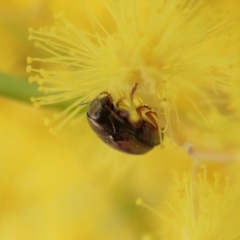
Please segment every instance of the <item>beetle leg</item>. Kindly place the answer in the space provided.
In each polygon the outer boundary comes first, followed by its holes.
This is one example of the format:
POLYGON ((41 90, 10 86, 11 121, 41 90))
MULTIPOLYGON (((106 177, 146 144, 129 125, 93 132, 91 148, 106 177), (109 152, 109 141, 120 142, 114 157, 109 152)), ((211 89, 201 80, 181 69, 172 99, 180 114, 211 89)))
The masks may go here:
POLYGON ((156 129, 157 131, 158 129, 158 125, 155 119, 152 115, 152 114, 156 115, 156 113, 155 112, 151 110, 151 111, 146 112, 145 114, 148 119, 149 119, 156 129))
POLYGON ((140 120, 143 120, 142 111, 140 110, 144 109, 151 110, 151 108, 145 105, 143 105, 138 107, 137 106, 136 111, 138 115, 140 120))
MULTIPOLYGON (((122 100, 121 98, 116 104, 116 106, 120 112, 125 111, 123 112, 128 112, 129 110, 129 108, 122 100)), ((127 116, 126 115, 125 113, 123 117, 127 116)))
POLYGON ((137 84, 138 86, 137 82, 132 89, 131 94, 131 98, 132 98, 137 88, 137 84))
POLYGON ((141 113, 142 106, 139 107, 138 108, 137 106, 136 111, 141 122, 143 120, 142 111, 141 113))
POLYGON ((122 103, 122 105, 126 106, 127 105, 123 103, 123 99, 122 97, 116 104, 117 107, 120 108, 120 103, 122 103))
POLYGON ((150 121, 152 123, 156 129, 157 131, 158 129, 158 125, 155 119, 152 115, 153 113, 156 117, 157 115, 149 106, 143 105, 144 106, 139 106, 136 110, 138 115, 141 121, 143 119, 141 110, 144 109, 150 110, 146 112, 145 111, 145 115, 150 121))
MULTIPOLYGON (((129 114, 125 116, 128 117, 129 124, 130 122, 131 124, 132 125, 137 128, 140 127, 141 127, 142 122, 143 118, 141 110, 142 107, 138 107, 137 109, 136 107, 136 112, 138 116, 139 119, 136 121, 132 121, 129 116, 129 114)), ((126 113, 128 113, 127 111, 126 113)))
POLYGON ((116 105, 119 109, 119 105, 122 101, 122 100, 121 98, 119 101, 117 101, 116 105))
POLYGON ((129 98, 130 102, 130 109, 133 109, 134 107, 133 96, 137 88, 137 83, 135 83, 135 84, 131 91, 130 96, 130 100, 129 98))

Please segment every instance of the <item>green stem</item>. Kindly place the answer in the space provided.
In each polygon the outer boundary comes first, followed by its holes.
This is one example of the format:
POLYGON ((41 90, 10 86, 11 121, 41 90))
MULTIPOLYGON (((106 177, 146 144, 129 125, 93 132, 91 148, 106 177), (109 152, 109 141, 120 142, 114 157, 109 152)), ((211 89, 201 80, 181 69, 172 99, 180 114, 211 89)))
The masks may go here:
MULTIPOLYGON (((36 97, 47 96, 37 90, 38 86, 36 83, 31 84, 25 79, 20 77, 12 76, 5 74, 0 72, 0 96, 6 97, 17 101, 21 101, 26 103, 31 104, 30 98, 32 97, 36 97)), ((43 106, 45 107, 52 108, 60 110, 65 108, 69 106, 70 104, 74 102, 74 100, 69 100, 71 101, 66 101, 56 104, 43 106)), ((87 105, 78 113, 80 114, 85 113, 87 109, 87 105)))
POLYGON ((22 101, 30 104, 30 98, 34 96, 35 97, 43 96, 43 94, 37 91, 37 85, 35 84, 31 84, 25 79, 19 77, 13 76, 8 75, 3 73, 0 73, 0 96, 2 96, 13 99, 18 101, 22 101))

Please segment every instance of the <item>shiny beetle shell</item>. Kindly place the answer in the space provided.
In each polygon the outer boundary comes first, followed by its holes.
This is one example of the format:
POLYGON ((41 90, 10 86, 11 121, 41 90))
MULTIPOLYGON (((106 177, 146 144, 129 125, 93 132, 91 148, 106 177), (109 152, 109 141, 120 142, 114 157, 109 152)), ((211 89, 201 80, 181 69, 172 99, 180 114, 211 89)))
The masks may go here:
POLYGON ((103 97, 93 100, 90 104, 87 114, 88 122, 92 129, 98 136, 103 141, 110 146, 118 150, 126 153, 135 154, 143 154, 151 150, 152 148, 160 143, 159 134, 158 129, 152 124, 144 119, 140 119, 137 123, 133 124, 129 119, 129 114, 126 110, 122 110, 114 105, 111 98, 108 95, 103 97))

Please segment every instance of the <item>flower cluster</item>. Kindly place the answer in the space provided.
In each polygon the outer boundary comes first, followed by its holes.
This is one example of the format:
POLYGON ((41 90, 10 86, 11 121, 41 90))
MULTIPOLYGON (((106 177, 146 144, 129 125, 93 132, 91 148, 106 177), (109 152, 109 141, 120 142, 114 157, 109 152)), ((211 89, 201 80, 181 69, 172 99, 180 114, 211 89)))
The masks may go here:
POLYGON ((152 212, 159 217, 161 229, 156 233, 152 234, 146 239, 152 239, 154 235, 160 236, 164 239, 197 239, 220 239, 224 240, 239 239, 240 233, 238 226, 239 218, 239 208, 235 206, 239 198, 239 192, 236 180, 231 179, 220 172, 213 172, 212 175, 207 171, 206 165, 202 165, 200 170, 194 175, 185 173, 179 176, 175 173, 175 186, 172 186, 168 198, 171 198, 160 205, 158 209, 153 208, 147 204, 141 199, 137 200, 136 204, 144 207, 152 212))
MULTIPOLYGON (((86 0, 61 1, 57 0, 41 1, 13 1, 1 0, 1 13, 2 53, 1 70, 13 75, 23 72, 22 60, 29 56, 27 70, 31 74, 29 81, 39 85, 40 94, 31 98, 35 106, 49 105, 62 110, 46 121, 54 132, 63 129, 67 131, 52 137, 42 124, 41 116, 54 111, 37 111, 20 102, 1 98, 1 108, 0 129, 2 138, 0 156, 0 184, 1 206, 0 239, 54 239, 59 240, 80 239, 103 240, 134 239, 151 240, 155 239, 174 240, 240 240, 239 230, 240 214, 240 194, 239 161, 239 148, 240 122, 239 67, 239 0, 139 0, 86 0), (163 132, 165 148, 156 148, 145 155, 136 156, 120 153, 104 145, 91 131, 83 114, 89 105, 84 105, 97 97, 102 92, 108 92, 116 103, 133 114, 139 105, 148 105, 156 114, 152 115, 163 132), (30 45, 25 35, 30 21, 33 27, 40 25, 52 26, 37 30, 30 28, 30 45), (57 14, 54 27, 50 20, 52 14, 65 8, 66 15, 57 14), (62 128, 68 121, 77 122, 79 117, 82 122, 62 128), (149 210, 135 205, 134 200, 140 197, 144 198, 136 202, 149 210), (167 147, 173 141, 182 148, 167 147), (209 161, 202 167, 202 159, 209 161), (132 97, 133 86, 137 87, 132 97), (172 169, 176 172, 173 178, 172 169)), ((5 81, 7 89, 16 91, 18 95, 10 97, 20 100, 20 95, 26 93, 23 81, 14 89, 10 81, 5 81)))
POLYGON ((84 106, 80 106, 80 103, 88 102, 94 99, 100 92, 107 91, 113 96, 114 101, 124 100, 130 111, 132 111, 131 91, 136 83, 138 87, 133 97, 134 106, 147 105, 156 112, 159 129, 163 129, 179 146, 188 141, 192 141, 190 129, 206 131, 215 125, 211 122, 211 118, 220 118, 229 112, 230 98, 228 92, 229 86, 239 77, 238 64, 238 52, 234 46, 238 31, 232 31, 235 22, 226 19, 226 14, 203 1, 174 0, 170 1, 161 0, 141 1, 130 0, 118 1, 101 1, 103 15, 97 18, 83 3, 89 16, 88 21, 92 24, 88 28, 80 21, 78 26, 69 21, 61 14, 56 15, 56 23, 53 27, 36 30, 30 29, 29 39, 34 41, 36 46, 47 52, 48 56, 42 58, 34 57, 29 57, 27 71, 33 74, 29 80, 39 84, 39 91, 46 93, 46 97, 32 98, 35 106, 51 104, 68 101, 69 105, 65 110, 53 118, 49 123, 59 121, 55 128, 57 130, 79 113, 84 106), (40 69, 37 62, 41 63, 40 69))

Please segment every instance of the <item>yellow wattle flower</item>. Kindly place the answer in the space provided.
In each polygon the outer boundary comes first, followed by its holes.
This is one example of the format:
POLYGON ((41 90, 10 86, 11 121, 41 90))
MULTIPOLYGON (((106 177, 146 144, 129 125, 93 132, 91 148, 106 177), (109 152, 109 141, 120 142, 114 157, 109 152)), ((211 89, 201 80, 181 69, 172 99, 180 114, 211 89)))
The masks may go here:
MULTIPOLYGON (((65 128, 66 132, 54 137, 49 135, 42 125, 41 118, 48 113, 45 108, 38 112, 26 105, 11 100, 1 99, 1 111, 0 126, 2 138, 0 156, 0 188, 1 202, 0 209, 1 215, 0 240, 27 239, 52 239, 60 240, 78 239, 105 240, 132 239, 151 240, 155 239, 210 240, 240 240, 239 233, 239 167, 238 163, 231 163, 233 170, 228 170, 230 163, 213 163, 212 172, 223 172, 220 180, 219 174, 212 174, 208 163, 208 173, 206 178, 204 172, 199 175, 191 175, 192 159, 180 149, 164 149, 156 148, 147 155, 139 156, 126 155, 109 148, 98 140, 87 124, 86 115, 72 132, 65 128), (160 219, 150 212, 133 204, 136 197, 141 197, 156 209, 157 213, 165 217, 160 219), (174 167, 179 175, 183 172, 191 172, 175 179, 176 185, 172 184, 172 174, 168 173, 174 167)), ((184 85, 174 89, 168 88, 169 99, 165 98, 162 103, 166 110, 158 123, 165 125, 165 113, 169 113, 169 126, 165 130, 171 136, 191 140, 197 140, 198 147, 189 145, 188 150, 191 154, 212 160, 226 158, 231 159, 232 150, 239 149, 239 113, 240 107, 238 71, 233 64, 230 73, 223 75, 215 72, 219 80, 229 74, 235 75, 215 94, 208 78, 203 82, 196 78, 190 82, 198 87, 209 97, 205 99, 184 85), (222 151, 214 151, 215 157, 209 153, 213 149, 221 150, 228 154, 222 155, 222 151), (198 110, 208 122, 208 127, 199 116, 198 110), (197 108, 192 103, 181 91, 186 91, 197 108), (199 147, 204 143, 209 149, 199 147), (173 114, 178 113, 178 118, 173 114), (172 135, 170 130, 172 124, 172 135), (173 128, 176 124, 178 128, 173 128)), ((84 9, 80 9, 73 3, 79 3, 79 0, 68 2, 53 0, 48 2, 34 1, 34 6, 29 8, 24 4, 31 1, 3 0, 1 4, 2 19, 6 16, 17 24, 12 26, 2 21, 2 25, 6 26, 8 31, 2 33, 2 70, 14 73, 22 73, 22 65, 26 55, 46 57, 54 60, 54 56, 46 52, 46 56, 40 49, 31 51, 24 35, 28 22, 35 26, 49 24, 50 9, 69 9, 71 15, 78 13, 78 18, 71 20, 70 26, 76 23, 76 33, 81 29, 93 36, 98 31, 102 39, 106 37, 97 25, 91 28, 91 21, 83 17, 84 9), (22 39, 18 34, 10 36, 9 32, 19 31, 21 25, 22 39), (2 6, 5 2, 10 5, 8 12, 2 6), (14 1, 17 5, 14 11, 14 1)), ((82 81, 80 67, 76 79, 71 77, 74 64, 68 65, 71 55, 60 53, 61 57, 65 57, 64 63, 51 62, 32 62, 32 68, 38 69, 45 77, 30 77, 30 80, 39 80, 41 90, 55 90, 60 100, 65 101, 72 92, 78 96, 72 100, 82 103, 82 97, 92 100, 84 94, 84 81, 82 81), (60 71, 57 78, 47 77, 47 73, 55 74, 60 71), (74 88, 79 80, 79 88, 74 88)), ((238 26, 234 25, 216 34, 225 35, 232 39, 222 48, 218 49, 225 65, 232 53, 239 55, 237 34, 238 26)), ((118 31, 107 9, 97 7, 103 6, 102 1, 92 0, 94 10, 89 19, 97 18, 112 35, 117 35, 118 31)), ((80 110, 81 105, 57 115, 51 126, 58 128, 80 110)), ((209 9, 209 19, 218 17, 227 23, 229 17, 207 5, 204 10, 209 9)), ((178 6, 175 10, 193 9, 194 1, 179 1, 183 6, 178 6)), ((205 18, 199 7, 186 22, 187 25, 194 18, 205 18)), ((207 2, 222 2, 224 10, 234 1, 217 0, 208 0, 207 2)), ((45 103, 53 104, 53 92, 46 94, 45 103)), ((115 101, 124 94, 116 89, 107 89, 116 95, 115 101)), ((106 81, 106 88, 118 86, 116 82, 106 81)), ((129 92, 121 82, 119 88, 126 92, 125 98, 129 98, 129 92)), ((199 24, 192 24, 191 33, 199 31, 199 24)), ((58 28, 64 28, 68 37, 73 37, 66 25, 58 28)), ((179 48, 183 44, 186 37, 180 34, 179 48)), ((166 29, 172 24, 177 24, 170 19, 165 23, 166 29)), ((89 92, 94 91, 98 94, 102 89, 93 89, 89 83, 89 92)), ((141 13, 147 14, 150 6, 146 6, 141 13)), ((163 83, 164 87, 169 87, 173 82, 163 83)), ((79 37, 74 37, 78 44, 82 42, 79 37)), ((233 5, 237 16, 239 7, 233 5)), ((151 102, 146 98, 145 103, 151 106, 151 102)), ((50 39, 44 35, 43 43, 50 39)), ((140 5, 145 3, 140 0, 135 2, 140 5)), ((130 2, 121 1, 128 7, 130 2)), ((141 90, 141 81, 136 94, 141 90)), ((173 34, 169 38, 179 39, 173 34)), ((66 38, 61 35, 64 44, 66 38)), ((170 55, 175 52, 168 49, 170 55)), ((207 20, 206 26, 212 25, 207 20)), ((174 4, 178 1, 168 0, 174 4)), ((51 44, 47 47, 53 51, 51 44)), ((229 19, 234 17, 231 12, 229 19)), ((178 32, 182 29, 174 29, 178 32)), ((149 93, 144 91, 143 95, 149 93)))
MULTIPOLYGON (((174 182, 169 190, 167 197, 167 200, 161 200, 157 209, 150 206, 141 199, 137 199, 136 204, 145 207, 159 218, 159 223, 160 229, 151 235, 151 232, 146 240, 154 239, 154 237, 159 237, 168 240, 208 240, 212 239, 219 240, 235 240, 240 239, 239 222, 240 221, 239 208, 236 204, 239 199, 239 180, 232 176, 226 176, 223 172, 216 172, 210 173, 204 164, 197 172, 195 176, 190 173, 184 173, 180 176, 175 172, 174 182)), ((233 174, 235 171, 231 171, 233 174)))
MULTIPOLYGON (((81 5, 89 16, 87 20, 81 19, 78 27, 60 14, 56 18, 56 25, 50 28, 42 28, 37 31, 31 28, 29 39, 35 41, 35 45, 48 53, 48 57, 43 58, 35 57, 28 57, 27 71, 37 75, 30 76, 30 82, 36 82, 40 85, 38 90, 48 94, 40 98, 31 98, 36 106, 54 104, 65 101, 70 101, 69 107, 46 123, 55 125, 54 130, 58 130, 85 108, 80 103, 88 102, 97 97, 101 92, 106 91, 112 95, 115 103, 123 99, 132 113, 133 108, 130 95, 133 88, 137 83, 137 89, 134 95, 134 107, 141 105, 149 105, 157 114, 158 127, 179 145, 183 145, 187 142, 198 140, 193 131, 206 132, 217 125, 215 121, 209 121, 212 117, 218 120, 224 115, 230 102, 227 86, 238 79, 239 71, 238 53, 234 44, 238 36, 237 31, 233 31, 235 23, 227 19, 227 13, 219 11, 204 1, 194 1, 178 0, 166 1, 162 0, 140 1, 131 0, 113 1, 102 1, 100 5, 105 16, 97 18, 85 4, 81 5), (91 22, 91 27, 87 27, 81 21, 87 21, 91 22), (40 69, 37 62, 41 63, 40 69)), ((201 139, 203 143, 207 139, 201 139)))

